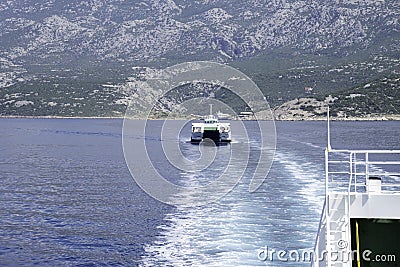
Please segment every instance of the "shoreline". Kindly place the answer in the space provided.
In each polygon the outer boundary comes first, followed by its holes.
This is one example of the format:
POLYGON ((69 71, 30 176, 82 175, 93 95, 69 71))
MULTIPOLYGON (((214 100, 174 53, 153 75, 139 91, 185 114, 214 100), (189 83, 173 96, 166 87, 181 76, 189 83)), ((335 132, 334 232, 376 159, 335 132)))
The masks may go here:
POLYGON ((0 119, 124 119, 124 117, 114 117, 106 116, 102 117, 98 116, 82 116, 78 117, 62 116, 25 116, 7 115, 0 115, 0 119))
MULTIPOLYGON (((123 119, 127 118, 122 116, 121 117, 103 116, 78 116, 74 117, 70 116, 27 116, 5 115, 0 115, 0 119, 123 119)), ((331 117, 330 120, 333 121, 400 121, 400 115, 392 115, 388 116, 383 115, 379 116, 357 117, 346 117, 348 118, 340 117, 331 117)), ((303 118, 299 119, 295 118, 275 118, 274 121, 326 121, 326 117, 317 117, 313 118, 303 118)), ((141 118, 133 118, 131 119, 138 120, 187 120, 191 118, 141 118)), ((256 121, 253 119, 245 119, 241 121, 256 121)), ((231 119, 231 121, 235 121, 238 119, 231 119)))

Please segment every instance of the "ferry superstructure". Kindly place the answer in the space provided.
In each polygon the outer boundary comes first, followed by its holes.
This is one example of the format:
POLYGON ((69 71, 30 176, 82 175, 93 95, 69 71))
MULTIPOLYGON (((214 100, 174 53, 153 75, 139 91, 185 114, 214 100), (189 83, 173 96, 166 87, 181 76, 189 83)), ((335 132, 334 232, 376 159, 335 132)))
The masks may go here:
POLYGON ((319 225, 314 251, 314 258, 311 263, 312 267, 377 266, 400 266, 400 150, 359 150, 331 149, 328 136, 328 145, 325 151, 325 200, 319 225))

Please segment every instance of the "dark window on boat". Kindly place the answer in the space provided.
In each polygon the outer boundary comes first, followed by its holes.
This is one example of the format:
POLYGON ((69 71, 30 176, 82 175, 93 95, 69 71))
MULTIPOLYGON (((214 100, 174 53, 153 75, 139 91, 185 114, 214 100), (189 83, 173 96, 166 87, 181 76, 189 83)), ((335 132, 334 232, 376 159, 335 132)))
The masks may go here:
POLYGON ((392 266, 400 266, 400 219, 381 219, 353 218, 351 221, 351 246, 354 257, 351 266, 358 267, 392 266), (359 263, 356 256, 356 255, 359 254, 359 263))

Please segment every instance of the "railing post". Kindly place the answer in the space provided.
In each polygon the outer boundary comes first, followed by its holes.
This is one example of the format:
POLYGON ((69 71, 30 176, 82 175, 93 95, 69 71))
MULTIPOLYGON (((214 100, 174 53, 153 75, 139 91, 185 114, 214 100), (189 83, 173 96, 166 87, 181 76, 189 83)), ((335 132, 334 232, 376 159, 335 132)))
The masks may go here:
POLYGON ((351 216, 350 217, 350 212, 351 184, 354 176, 354 190, 356 193, 356 171, 355 173, 356 167, 356 163, 355 165, 356 159, 356 153, 354 152, 350 152, 350 177, 347 195, 347 202, 345 198, 345 207, 346 211, 345 217, 346 223, 345 228, 346 226, 345 238, 346 236, 347 245, 346 249, 350 249, 349 251, 351 251, 351 226, 350 220, 351 216), (353 173, 353 169, 354 167, 354 171, 353 173))
POLYGON ((349 171, 350 175, 349 182, 348 190, 350 193, 351 189, 351 185, 353 178, 353 152, 350 152, 350 157, 349 161, 350 167, 349 165, 350 171, 349 169, 350 173, 349 171))
POLYGON ((369 168, 369 153, 367 152, 365 152, 365 175, 366 191, 368 187, 369 168))
POLYGON ((327 252, 327 259, 326 257, 327 266, 330 266, 331 257, 330 256, 331 252, 330 233, 330 217, 329 219, 330 213, 329 192, 329 185, 328 187, 329 179, 329 147, 327 147, 325 151, 325 200, 326 208, 325 212, 326 230, 326 235, 325 239, 327 252))
POLYGON ((325 194, 328 207, 328 215, 329 213, 329 208, 328 197, 327 197, 329 193, 329 160, 329 148, 326 148, 325 151, 325 194))
POLYGON ((356 194, 357 190, 357 154, 355 151, 354 156, 354 182, 355 186, 354 191, 356 194))

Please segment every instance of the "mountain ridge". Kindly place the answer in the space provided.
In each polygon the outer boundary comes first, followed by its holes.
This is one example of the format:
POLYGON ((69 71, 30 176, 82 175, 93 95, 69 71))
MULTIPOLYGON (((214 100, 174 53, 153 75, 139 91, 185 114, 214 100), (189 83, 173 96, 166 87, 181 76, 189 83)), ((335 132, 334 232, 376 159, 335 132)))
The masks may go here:
POLYGON ((256 82, 272 106, 276 107, 295 98, 308 97, 305 88, 314 88, 312 93, 321 96, 343 89, 349 89, 372 80, 399 74, 400 30, 398 19, 400 10, 398 1, 342 0, 338 1, 302 0, 272 1, 250 0, 238 2, 221 0, 199 1, 178 0, 158 1, 153 0, 135 1, 114 0, 68 1, 41 0, 36 2, 24 1, 9 1, 0 3, 0 113, 4 115, 23 113, 25 105, 14 105, 20 101, 30 101, 35 103, 33 113, 52 112, 73 115, 91 114, 108 116, 122 112, 121 106, 114 103, 126 98, 124 93, 115 89, 129 82, 134 74, 132 68, 146 66, 160 68, 187 61, 206 60, 227 63, 242 70, 256 82), (92 106, 94 110, 81 110, 80 106, 92 106), (24 97, 6 98, 16 94, 24 97), (58 103, 54 108, 47 103, 58 103), (62 104, 66 109, 58 109, 62 104), (104 87, 111 84, 116 87, 104 87))

